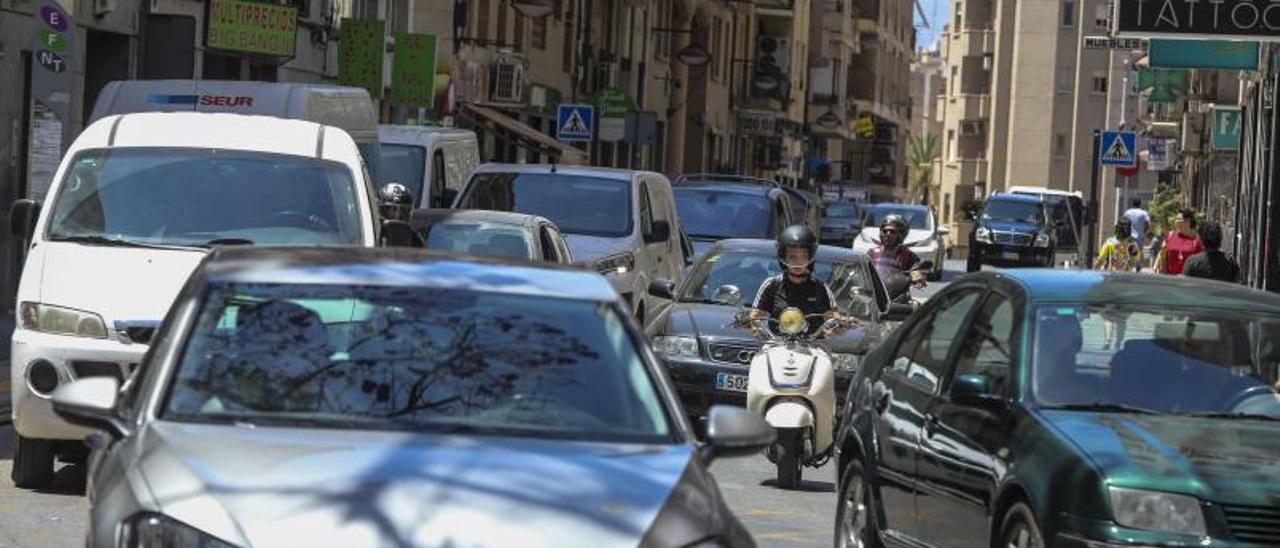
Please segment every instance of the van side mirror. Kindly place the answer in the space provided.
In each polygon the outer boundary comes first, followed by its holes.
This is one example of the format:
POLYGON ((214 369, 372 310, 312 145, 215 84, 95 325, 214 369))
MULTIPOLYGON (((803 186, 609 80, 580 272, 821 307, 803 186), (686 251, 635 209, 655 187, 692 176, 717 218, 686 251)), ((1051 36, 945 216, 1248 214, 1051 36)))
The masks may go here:
POLYGON ((386 219, 382 222, 380 239, 382 247, 414 247, 423 248, 427 246, 422 238, 412 227, 409 223, 400 220, 392 219, 386 219))
POLYGON ((41 210, 41 204, 38 200, 26 199, 20 199, 15 201, 11 207, 10 218, 10 230, 13 235, 24 240, 30 240, 34 233, 36 224, 41 210))
POLYGON ((671 235, 671 231, 670 222, 663 220, 654 220, 647 234, 643 235, 645 243, 662 243, 668 241, 671 235))

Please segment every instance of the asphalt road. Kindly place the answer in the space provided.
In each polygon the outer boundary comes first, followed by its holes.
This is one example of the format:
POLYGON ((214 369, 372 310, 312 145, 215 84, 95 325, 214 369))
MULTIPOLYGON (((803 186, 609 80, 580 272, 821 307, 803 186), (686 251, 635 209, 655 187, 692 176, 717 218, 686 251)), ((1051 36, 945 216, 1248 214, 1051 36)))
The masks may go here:
MULTIPOLYGON (((763 455, 736 459, 724 459, 713 464, 712 471, 732 509, 747 526, 762 547, 798 547, 829 546, 832 541, 835 509, 835 472, 832 463, 818 469, 805 469, 801 489, 792 491, 782 490, 773 485, 774 469, 763 455)), ((16 489, 9 480, 13 431, 7 424, 0 427, 0 548, 18 547, 49 548, 83 546, 89 505, 83 495, 83 469, 63 466, 53 488, 36 492, 16 489)), ((964 261, 948 261, 943 281, 931 283, 928 287, 915 293, 916 298, 927 299, 941 289, 951 280, 963 274, 964 261)))

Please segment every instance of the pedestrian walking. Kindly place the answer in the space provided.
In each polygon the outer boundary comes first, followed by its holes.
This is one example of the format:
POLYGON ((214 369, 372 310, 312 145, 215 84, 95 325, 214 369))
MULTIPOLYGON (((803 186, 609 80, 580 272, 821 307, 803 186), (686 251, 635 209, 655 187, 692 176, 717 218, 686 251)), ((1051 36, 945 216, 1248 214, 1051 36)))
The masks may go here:
MULTIPOLYGON (((1123 213, 1123 217, 1130 222, 1132 238, 1141 249, 1146 249, 1151 233, 1152 224, 1149 213, 1142 206, 1141 199, 1135 198, 1130 201, 1130 208, 1123 213)), ((1143 258, 1148 259, 1155 256, 1143 258)))
POLYGON ((1175 229, 1165 239, 1161 250, 1156 262, 1156 272, 1161 274, 1178 275, 1182 273, 1186 259, 1205 250, 1196 231, 1195 212, 1187 207, 1179 212, 1175 225, 1175 229))
POLYGON ((1223 236, 1221 226, 1213 221, 1204 223, 1199 232, 1200 238, 1205 250, 1188 258, 1183 268, 1183 276, 1206 278, 1229 282, 1237 282, 1239 277, 1239 265, 1231 258, 1226 256, 1220 249, 1223 236))
MULTIPOLYGON (((1117 272, 1134 272, 1141 265, 1143 258, 1141 249, 1133 237, 1132 226, 1127 217, 1121 217, 1114 227, 1114 235, 1104 243, 1094 264, 1094 269, 1117 272)), ((1104 337, 1104 349, 1118 348, 1123 342, 1127 320, 1125 316, 1108 314, 1105 310, 1102 314, 1106 324, 1106 331, 1104 337)))

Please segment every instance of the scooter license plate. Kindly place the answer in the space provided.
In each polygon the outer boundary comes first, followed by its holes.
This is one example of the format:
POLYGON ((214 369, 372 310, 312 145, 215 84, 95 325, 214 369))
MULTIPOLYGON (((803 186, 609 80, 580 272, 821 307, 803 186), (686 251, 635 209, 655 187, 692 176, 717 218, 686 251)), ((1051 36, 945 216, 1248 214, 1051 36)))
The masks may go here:
POLYGON ((746 392, 748 384, 748 376, 721 372, 716 374, 715 383, 715 388, 721 390, 739 392, 746 392))

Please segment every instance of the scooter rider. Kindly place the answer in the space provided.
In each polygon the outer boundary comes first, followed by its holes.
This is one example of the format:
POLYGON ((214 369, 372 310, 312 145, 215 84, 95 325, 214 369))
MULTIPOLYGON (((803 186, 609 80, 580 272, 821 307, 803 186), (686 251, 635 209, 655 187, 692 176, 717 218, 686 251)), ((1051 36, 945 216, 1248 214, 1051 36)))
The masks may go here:
POLYGON ((919 257, 902 243, 909 229, 908 224, 902 216, 895 214, 890 214, 885 217, 881 223, 880 230, 880 244, 869 251, 869 257, 882 278, 888 283, 891 276, 906 272, 909 276, 911 284, 918 288, 926 286, 924 273, 912 269, 916 267, 921 261, 919 257))
POLYGON ((379 210, 383 218, 409 222, 413 207, 413 195, 405 185, 398 183, 390 183, 379 189, 379 197, 380 201, 379 210))
POLYGON ((797 225, 786 229, 778 236, 776 247, 778 259, 783 269, 783 273, 765 280, 761 285, 753 304, 751 315, 752 322, 771 318, 778 319, 787 308, 798 308, 807 318, 810 333, 817 331, 822 325, 824 320, 810 315, 821 315, 826 319, 841 318, 835 307, 835 299, 828 286, 813 276, 813 269, 818 245, 816 236, 807 226, 797 225))

